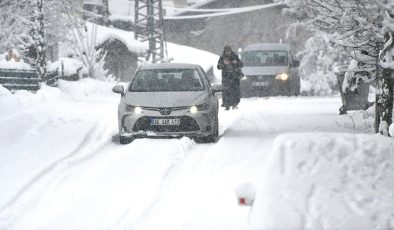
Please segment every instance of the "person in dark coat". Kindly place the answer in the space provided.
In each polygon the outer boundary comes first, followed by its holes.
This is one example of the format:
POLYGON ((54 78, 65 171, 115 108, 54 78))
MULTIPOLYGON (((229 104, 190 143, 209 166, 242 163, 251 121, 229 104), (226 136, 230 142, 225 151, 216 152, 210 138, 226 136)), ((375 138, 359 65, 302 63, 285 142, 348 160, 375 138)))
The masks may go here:
POLYGON ((240 101, 241 94, 240 89, 240 78, 242 77, 242 73, 241 69, 243 66, 243 64, 236 54, 232 50, 230 46, 225 46, 223 54, 220 58, 217 67, 220 70, 222 70, 222 78, 223 92, 222 94, 223 98, 223 102, 222 107, 225 107, 227 111, 231 108, 236 109, 240 101))

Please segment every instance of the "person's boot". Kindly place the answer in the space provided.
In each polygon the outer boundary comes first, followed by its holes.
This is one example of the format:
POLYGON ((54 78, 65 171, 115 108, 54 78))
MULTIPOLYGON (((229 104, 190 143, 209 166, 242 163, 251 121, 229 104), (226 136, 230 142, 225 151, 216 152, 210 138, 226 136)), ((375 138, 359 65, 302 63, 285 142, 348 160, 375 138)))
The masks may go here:
POLYGON ((226 111, 230 110, 230 106, 226 106, 225 109, 226 111))

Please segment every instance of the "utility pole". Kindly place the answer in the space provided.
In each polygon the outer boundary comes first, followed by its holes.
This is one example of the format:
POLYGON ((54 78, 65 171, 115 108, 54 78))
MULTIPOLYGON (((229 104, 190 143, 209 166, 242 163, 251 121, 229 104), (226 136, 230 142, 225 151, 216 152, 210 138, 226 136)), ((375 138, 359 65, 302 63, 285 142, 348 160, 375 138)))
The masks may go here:
POLYGON ((110 25, 109 24, 109 9, 108 0, 103 0, 103 13, 102 11, 103 17, 103 24, 106 26, 110 25))
POLYGON ((34 42, 34 48, 36 52, 36 66, 38 74, 40 78, 41 79, 45 79, 47 71, 46 66, 46 51, 45 30, 44 19, 43 0, 36 0, 36 3, 34 13, 33 31, 32 38, 34 42))
POLYGON ((162 62, 166 62, 166 53, 165 40, 163 28, 163 15, 162 0, 135 0, 135 24, 136 28, 135 35, 135 39, 143 42, 148 41, 149 47, 145 55, 145 61, 150 61, 153 63, 162 62))

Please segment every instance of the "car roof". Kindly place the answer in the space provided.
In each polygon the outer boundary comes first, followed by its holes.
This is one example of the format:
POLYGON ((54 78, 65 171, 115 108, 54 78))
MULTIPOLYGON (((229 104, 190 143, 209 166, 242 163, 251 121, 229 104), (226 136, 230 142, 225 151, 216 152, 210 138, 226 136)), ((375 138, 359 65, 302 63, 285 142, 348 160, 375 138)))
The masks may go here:
POLYGON ((139 68, 142 70, 162 69, 196 69, 200 68, 200 66, 195 64, 177 63, 157 63, 151 64, 153 63, 148 63, 143 65, 139 68))
POLYGON ((291 50, 291 46, 289 44, 283 43, 261 43, 257 44, 252 44, 245 47, 244 51, 262 50, 276 50, 285 51, 289 51, 291 50))

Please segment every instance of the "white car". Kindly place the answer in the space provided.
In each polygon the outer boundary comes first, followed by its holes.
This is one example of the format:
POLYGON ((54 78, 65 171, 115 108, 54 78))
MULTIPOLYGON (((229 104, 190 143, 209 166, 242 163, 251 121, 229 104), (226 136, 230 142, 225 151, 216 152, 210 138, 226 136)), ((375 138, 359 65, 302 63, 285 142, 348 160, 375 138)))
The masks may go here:
POLYGON ((207 143, 216 141, 218 137, 218 110, 219 106, 217 94, 220 90, 220 86, 212 87, 203 69, 199 65, 185 64, 165 63, 163 64, 149 64, 141 66, 135 73, 126 90, 123 86, 118 85, 113 88, 113 92, 121 94, 121 98, 118 109, 118 119, 120 143, 125 144, 129 143, 136 138, 154 136, 186 136, 192 138, 197 142, 207 143))

